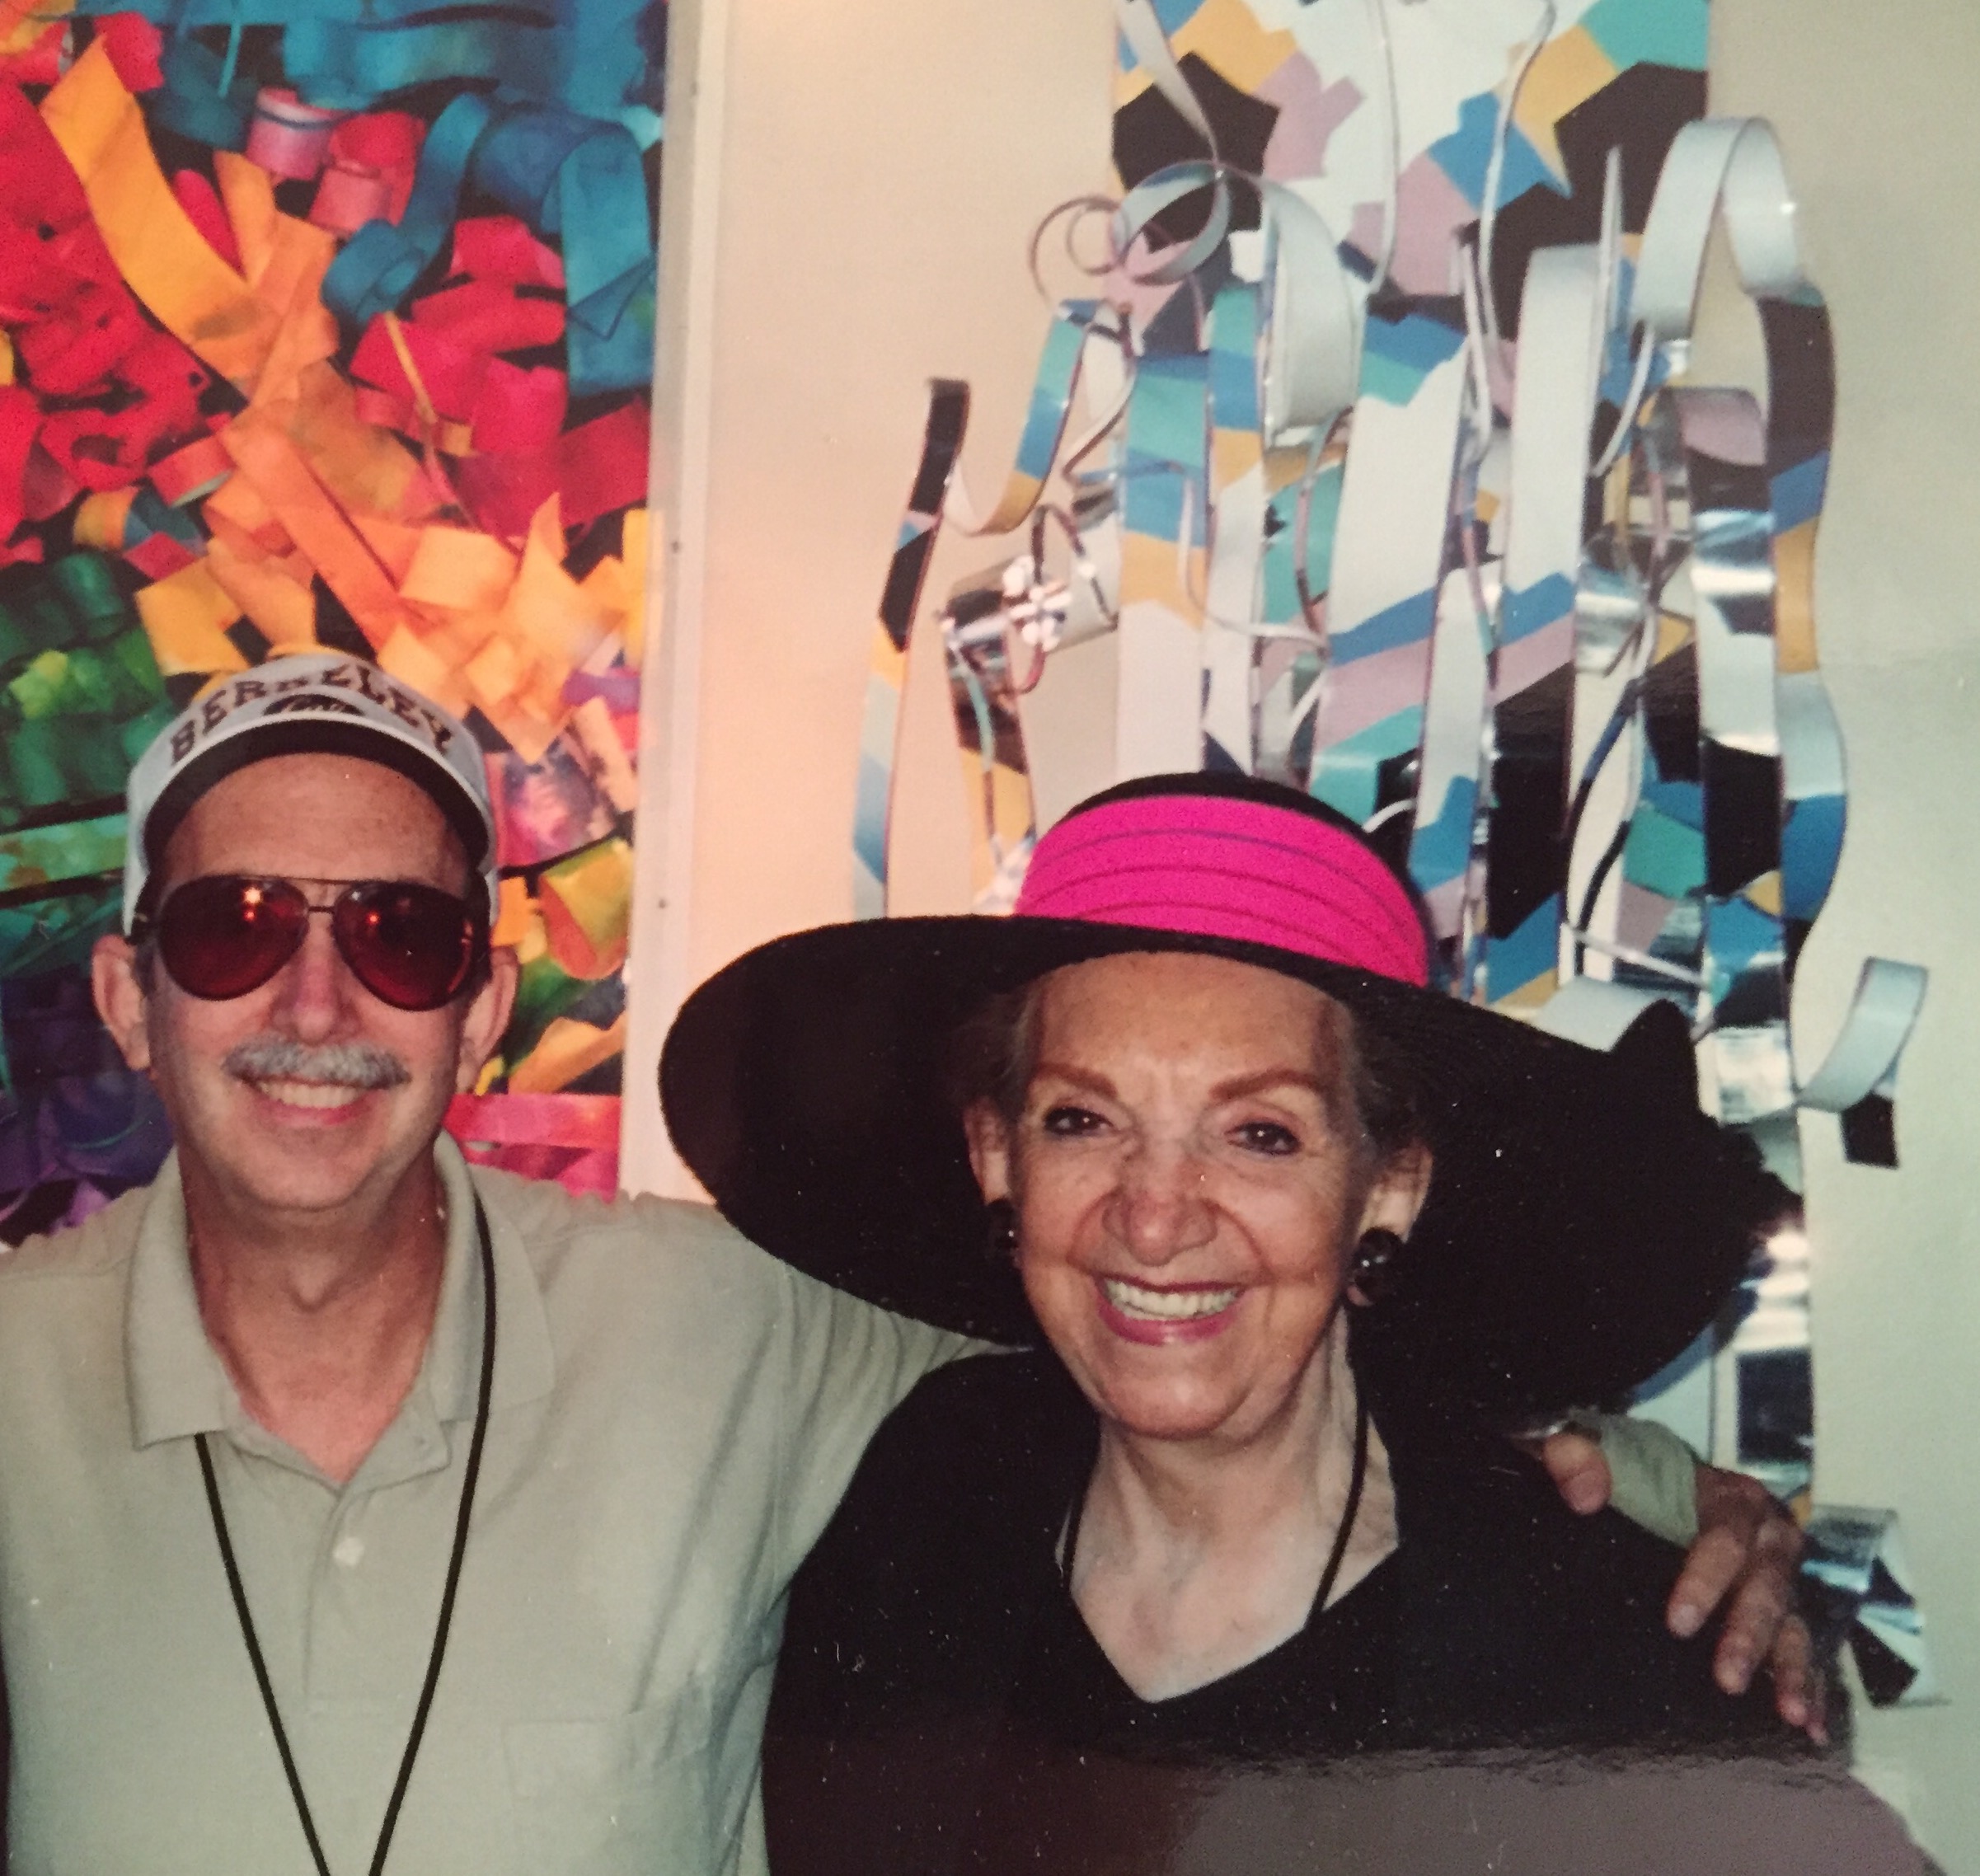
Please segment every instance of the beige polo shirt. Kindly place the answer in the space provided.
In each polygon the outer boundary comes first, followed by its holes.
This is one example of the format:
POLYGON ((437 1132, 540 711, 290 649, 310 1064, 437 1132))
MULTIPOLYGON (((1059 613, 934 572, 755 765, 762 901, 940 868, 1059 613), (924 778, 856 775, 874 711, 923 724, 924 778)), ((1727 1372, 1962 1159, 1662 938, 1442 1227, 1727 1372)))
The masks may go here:
MULTIPOLYGON (((841 1296, 754 1249, 706 1209, 650 1199, 606 1204, 477 1169, 492 1234, 499 1316, 493 1411, 448 1656, 387 1866, 408 1876, 760 1871, 758 1751, 787 1583, 834 1508, 875 1425, 922 1373, 969 1344, 841 1296)), ((207 1508, 192 1435, 206 1430, 258 1634, 333 1876, 367 1869, 426 1665, 449 1549, 478 1384, 482 1297, 468 1170, 444 1139, 439 1147, 451 1228, 435 1334, 404 1407, 350 1482, 340 1488, 246 1416, 201 1328, 190 1278, 176 1165, 80 1228, 0 1259, 0 1639, 13 1728, 11 1868, 19 1876, 307 1875, 312 1867, 234 1614, 207 1508)))

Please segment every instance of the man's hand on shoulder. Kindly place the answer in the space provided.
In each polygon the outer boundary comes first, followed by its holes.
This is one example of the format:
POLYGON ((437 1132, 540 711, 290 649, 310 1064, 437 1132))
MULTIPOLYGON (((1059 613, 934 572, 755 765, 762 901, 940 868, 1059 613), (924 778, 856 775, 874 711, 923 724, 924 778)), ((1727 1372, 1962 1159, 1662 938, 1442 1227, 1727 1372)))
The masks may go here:
POLYGON ((1601 1433, 1571 1429, 1555 1433, 1537 1451, 1565 1503, 1578 1513, 1593 1513, 1616 1498, 1617 1509, 1645 1527, 1689 1547, 1667 1607, 1667 1625, 1674 1635, 1688 1639, 1723 1608, 1724 1627, 1715 1656, 1715 1677, 1727 1694, 1743 1693, 1763 1663, 1774 1681, 1776 1708, 1784 1722, 1826 1744, 1825 1693, 1809 1628, 1796 1610, 1795 1584, 1803 1545, 1802 1532, 1785 1509, 1753 1479, 1696 1461, 1673 1436, 1663 1436, 1692 1471, 1690 1506, 1679 1503, 1664 1453, 1645 1446, 1645 1422, 1602 1423, 1629 1435, 1625 1467, 1629 1492, 1619 1489, 1601 1433))

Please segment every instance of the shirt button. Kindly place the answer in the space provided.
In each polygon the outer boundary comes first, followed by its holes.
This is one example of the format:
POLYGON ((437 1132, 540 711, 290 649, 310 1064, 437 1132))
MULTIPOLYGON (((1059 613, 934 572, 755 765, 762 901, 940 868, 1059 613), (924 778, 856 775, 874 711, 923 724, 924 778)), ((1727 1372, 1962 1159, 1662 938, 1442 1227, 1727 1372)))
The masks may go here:
POLYGON ((364 1550, 364 1541, 357 1536, 347 1534, 340 1538, 333 1547, 331 1555, 336 1564, 346 1569, 354 1569, 361 1562, 364 1550))

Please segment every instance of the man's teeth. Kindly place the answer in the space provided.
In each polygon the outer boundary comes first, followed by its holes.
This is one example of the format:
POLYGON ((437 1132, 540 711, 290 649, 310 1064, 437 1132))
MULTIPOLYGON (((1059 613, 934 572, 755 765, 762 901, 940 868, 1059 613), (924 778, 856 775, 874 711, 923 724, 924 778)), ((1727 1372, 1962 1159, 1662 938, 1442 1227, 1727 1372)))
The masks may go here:
POLYGON ((1241 1292, 1238 1287, 1213 1289, 1154 1289, 1119 1279, 1105 1278, 1101 1285, 1110 1305, 1127 1316, 1152 1320, 1186 1320, 1218 1314, 1232 1306, 1241 1292))
POLYGON ((347 1106, 359 1100, 368 1090, 344 1084, 284 1079, 260 1081, 254 1084, 259 1092, 268 1098, 286 1104, 310 1109, 332 1109, 347 1106))

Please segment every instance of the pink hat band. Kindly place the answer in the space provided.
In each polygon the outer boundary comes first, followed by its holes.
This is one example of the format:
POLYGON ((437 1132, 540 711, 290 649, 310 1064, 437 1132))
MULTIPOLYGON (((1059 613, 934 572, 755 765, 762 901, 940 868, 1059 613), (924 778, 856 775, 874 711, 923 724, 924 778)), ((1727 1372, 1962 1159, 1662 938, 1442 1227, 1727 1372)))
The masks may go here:
POLYGON ((1426 938, 1413 902, 1380 858, 1350 832, 1307 814, 1236 797, 1179 793, 1138 795, 1103 804, 1063 819, 1043 837, 1029 863, 1016 915, 1125 925, 1248 942, 1349 967, 1422 987, 1429 981, 1426 938))

